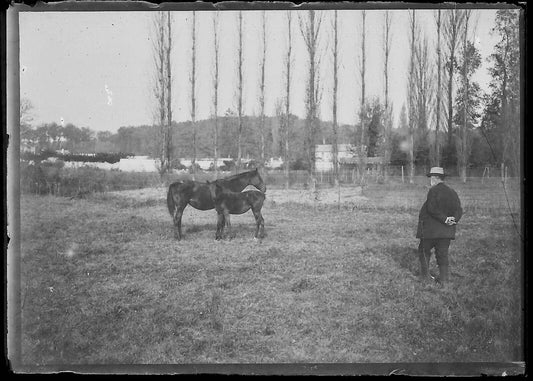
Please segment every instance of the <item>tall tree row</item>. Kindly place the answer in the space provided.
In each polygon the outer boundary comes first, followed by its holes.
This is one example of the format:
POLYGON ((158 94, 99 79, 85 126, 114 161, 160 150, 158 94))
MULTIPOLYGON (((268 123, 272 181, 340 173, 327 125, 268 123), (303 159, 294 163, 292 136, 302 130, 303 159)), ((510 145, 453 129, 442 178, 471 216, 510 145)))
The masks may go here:
MULTIPOLYGON (((519 13, 511 9, 498 10, 493 32, 500 38, 489 61, 492 78, 489 91, 485 94, 483 114, 480 113, 482 91, 472 78, 483 61, 475 45, 474 11, 462 9, 438 9, 433 14, 433 23, 421 23, 419 11, 409 10, 408 39, 409 56, 407 89, 408 145, 407 159, 409 180, 413 181, 416 165, 446 166, 455 165, 464 182, 467 177, 467 169, 472 160, 472 144, 478 144, 482 132, 487 134, 485 138, 498 162, 520 171, 520 58, 519 13)), ((259 28, 259 48, 258 92, 259 118, 246 125, 244 89, 246 80, 244 52, 244 16, 242 12, 237 13, 236 90, 235 116, 223 119, 231 125, 231 149, 226 148, 227 154, 235 155, 237 171, 242 169, 242 157, 253 145, 260 165, 264 164, 271 152, 280 152, 284 156, 287 187, 289 182, 290 136, 296 136, 291 129, 291 90, 293 50, 291 19, 295 13, 286 12, 288 46, 283 55, 283 102, 278 105, 279 127, 271 134, 265 125, 270 121, 266 107, 268 94, 268 25, 266 12, 261 13, 259 28)), ((343 82, 339 75, 339 20, 338 11, 332 11, 330 47, 325 48, 321 42, 322 13, 312 10, 297 13, 306 62, 305 99, 305 130, 297 139, 303 140, 305 156, 297 158, 308 171, 309 185, 314 186, 315 150, 320 123, 320 56, 326 52, 332 56, 332 133, 326 138, 332 142, 334 182, 339 182, 338 143, 347 137, 344 126, 339 127, 339 87, 343 82)), ((383 11, 381 55, 382 73, 384 81, 382 101, 368 101, 368 77, 367 47, 369 39, 367 28, 367 12, 363 10, 356 28, 360 43, 357 47, 356 71, 360 94, 356 107, 359 123, 355 123, 355 142, 360 179, 364 180, 367 156, 383 154, 385 163, 390 162, 393 146, 391 86, 396 80, 390 77, 390 61, 393 36, 392 13, 383 11)), ((155 98, 154 116, 157 133, 157 156, 161 161, 161 175, 170 169, 172 154, 172 116, 173 76, 171 63, 173 39, 171 13, 159 11, 153 18, 153 56, 155 65, 153 91, 155 98)), ((197 37, 196 12, 192 12, 190 71, 190 98, 193 162, 197 160, 197 149, 205 152, 205 147, 198 148, 196 129, 198 113, 197 80, 197 37)), ((216 161, 221 153, 219 145, 219 68, 220 46, 217 14, 213 19, 214 53, 213 97, 214 119, 212 151, 216 161)))

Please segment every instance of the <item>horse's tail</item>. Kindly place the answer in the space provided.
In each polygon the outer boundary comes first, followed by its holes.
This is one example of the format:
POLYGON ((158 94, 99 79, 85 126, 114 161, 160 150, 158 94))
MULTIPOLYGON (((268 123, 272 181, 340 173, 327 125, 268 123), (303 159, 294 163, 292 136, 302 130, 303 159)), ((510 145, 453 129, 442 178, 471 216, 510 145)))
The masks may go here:
POLYGON ((168 190, 167 197, 167 206, 170 214, 173 216, 175 211, 176 205, 176 201, 174 197, 177 193, 177 187, 182 183, 180 182, 175 182, 170 185, 168 190))

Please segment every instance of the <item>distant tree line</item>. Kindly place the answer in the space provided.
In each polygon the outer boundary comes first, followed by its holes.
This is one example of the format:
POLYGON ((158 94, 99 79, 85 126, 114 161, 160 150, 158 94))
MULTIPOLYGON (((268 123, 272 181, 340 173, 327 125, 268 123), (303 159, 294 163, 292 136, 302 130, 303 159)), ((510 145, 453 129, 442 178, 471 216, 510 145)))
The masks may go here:
MULTIPOLYGON (((97 161, 113 163, 129 155, 140 155, 158 157, 152 125, 120 127, 115 134, 108 131, 93 131, 88 128, 79 128, 69 123, 63 128, 55 123, 47 123, 34 128, 29 127, 21 130, 21 138, 30 141, 35 153, 24 153, 21 158, 29 160, 42 159, 53 156, 65 161, 97 161), (69 151, 62 154, 54 152, 63 149, 69 151), (95 156, 80 155, 94 152, 95 156)), ((368 157, 381 156, 383 148, 384 114, 385 107, 377 98, 365 105, 369 118, 367 123, 368 157)), ((283 157, 285 149, 285 115, 263 118, 266 128, 264 141, 265 147, 265 157, 283 157)), ((236 136, 238 127, 238 118, 233 111, 227 110, 224 116, 218 118, 220 131, 218 152, 220 158, 230 157, 237 160, 237 141, 231 137, 236 136)), ((305 135, 305 120, 291 114, 291 128, 289 137, 291 157, 289 169, 308 169, 305 150, 301 142, 305 135)), ((402 148, 407 140, 409 132, 405 107, 401 111, 398 127, 391 129, 391 143, 390 164, 395 166, 408 165, 408 153, 402 148)), ((258 163, 261 159, 261 152, 257 148, 261 143, 259 129, 261 122, 260 117, 246 117, 242 118, 244 123, 242 151, 243 158, 249 158, 258 163)), ((172 146, 177 154, 174 161, 180 158, 190 158, 193 154, 192 142, 193 138, 189 122, 172 122, 172 146)), ((470 157, 470 163, 475 166, 498 165, 497 157, 491 154, 491 148, 479 128, 472 131, 472 151, 470 157)), ((197 121, 196 131, 198 144, 197 153, 198 157, 214 157, 212 128, 213 119, 197 121)), ((340 124, 337 128, 338 143, 353 142, 361 125, 340 124)), ((333 122, 320 121, 315 144, 332 144, 333 134, 333 122)), ((419 166, 430 165, 430 144, 432 140, 428 139, 429 144, 419 145, 415 154, 415 164, 419 166)), ((441 132, 441 139, 445 139, 445 132, 441 132)), ((176 163, 171 166, 176 168, 176 163)))

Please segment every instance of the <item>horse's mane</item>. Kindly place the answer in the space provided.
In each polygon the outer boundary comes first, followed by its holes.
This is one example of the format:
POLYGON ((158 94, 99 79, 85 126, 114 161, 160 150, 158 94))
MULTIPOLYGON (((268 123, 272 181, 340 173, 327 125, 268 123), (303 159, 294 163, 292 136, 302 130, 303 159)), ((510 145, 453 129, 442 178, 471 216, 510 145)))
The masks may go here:
POLYGON ((254 170, 239 173, 222 179, 218 179, 221 180, 226 181, 230 181, 235 179, 244 177, 248 175, 257 170, 258 169, 254 169, 254 170))

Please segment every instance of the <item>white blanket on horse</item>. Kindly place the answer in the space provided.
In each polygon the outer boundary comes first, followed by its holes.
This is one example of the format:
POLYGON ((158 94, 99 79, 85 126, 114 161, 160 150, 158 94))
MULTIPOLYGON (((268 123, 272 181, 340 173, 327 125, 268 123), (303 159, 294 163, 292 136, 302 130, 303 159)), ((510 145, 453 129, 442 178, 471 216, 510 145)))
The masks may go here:
POLYGON ((247 191, 252 190, 260 192, 260 190, 256 188, 256 187, 252 185, 247 185, 249 186, 245 186, 247 187, 243 189, 242 192, 243 192, 247 191))

